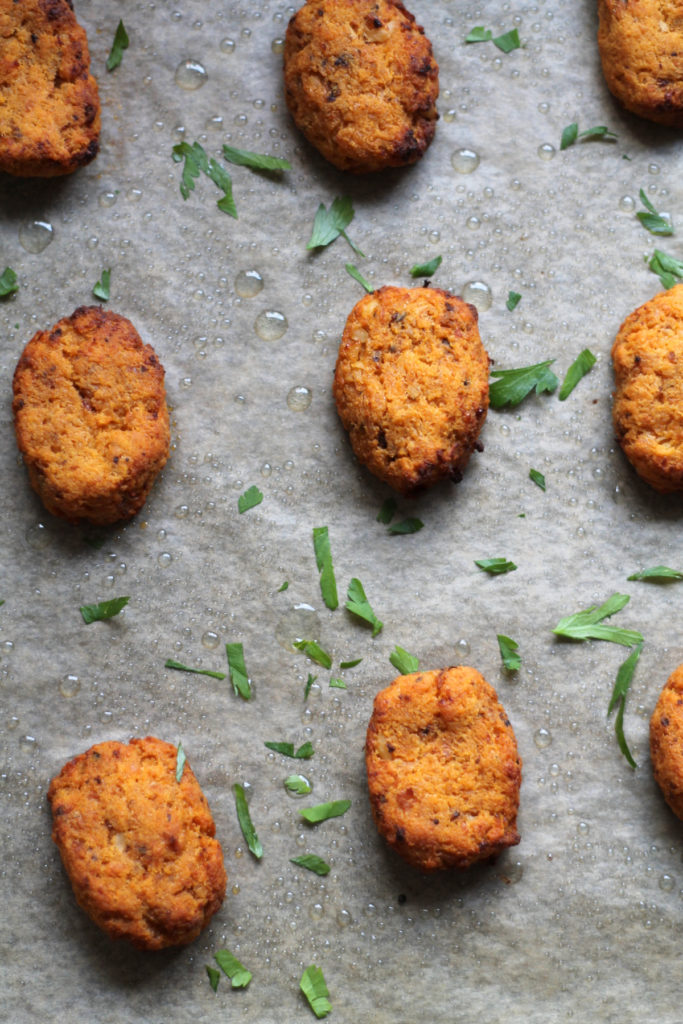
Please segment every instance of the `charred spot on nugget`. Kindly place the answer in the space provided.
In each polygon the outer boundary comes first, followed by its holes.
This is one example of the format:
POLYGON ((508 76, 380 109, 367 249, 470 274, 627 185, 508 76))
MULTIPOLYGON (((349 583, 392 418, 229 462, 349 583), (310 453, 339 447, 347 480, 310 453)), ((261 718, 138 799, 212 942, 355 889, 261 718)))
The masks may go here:
POLYGON ((398 677, 376 696, 367 732, 365 755, 371 810, 379 833, 393 850, 411 865, 425 872, 451 868, 466 868, 479 861, 490 860, 521 840, 516 825, 521 781, 521 763, 513 730, 493 687, 473 668, 461 666, 398 677))
POLYGON ((53 813, 53 836, 79 905, 112 939, 125 939, 138 949, 157 950, 194 941, 223 902, 226 884, 223 857, 208 804, 188 762, 177 780, 177 748, 152 736, 125 744, 111 740, 96 745, 67 763, 49 785, 48 798, 53 813))
POLYGON ((77 21, 70 0, 0 0, 0 171, 23 177, 52 177, 70 173, 90 162, 99 151, 100 105, 97 84, 90 72, 90 60, 86 33, 77 21))
POLYGON ((364 296, 353 309, 346 322, 336 364, 333 392, 340 419, 348 433, 355 456, 375 475, 403 495, 413 496, 444 478, 459 481, 473 451, 481 449, 479 437, 489 406, 489 359, 479 337, 476 308, 440 289, 384 287, 364 296))
POLYGON ((639 476, 660 493, 683 492, 683 284, 679 284, 660 293, 629 315, 620 327, 612 349, 616 387, 613 398, 613 421, 616 438, 639 476))
POLYGON ((399 0, 310 0, 289 21, 285 39, 284 74, 286 102, 297 126, 312 145, 337 168, 359 174, 416 163, 432 141, 437 118, 438 68, 429 41, 413 16, 399 0))
POLYGON ((661 693, 650 721, 650 748, 653 773, 667 803, 673 812, 679 819, 683 820, 683 665, 679 665, 670 676, 661 693))
POLYGON ((164 387, 164 371, 152 347, 144 343, 129 319, 98 307, 80 307, 69 317, 62 319, 50 330, 37 332, 26 346, 15 369, 13 410, 16 437, 31 483, 49 512, 71 522, 105 526, 134 516, 144 504, 155 479, 167 461, 170 444, 169 420, 164 387))

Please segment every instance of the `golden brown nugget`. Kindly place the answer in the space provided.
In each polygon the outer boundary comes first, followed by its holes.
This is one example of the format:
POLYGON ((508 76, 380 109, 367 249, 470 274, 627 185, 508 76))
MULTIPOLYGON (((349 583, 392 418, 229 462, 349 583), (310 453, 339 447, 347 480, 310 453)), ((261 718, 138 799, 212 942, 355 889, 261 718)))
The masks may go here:
POLYGON ((670 675, 661 693, 650 722, 650 746, 653 771, 655 779, 660 787, 667 803, 676 816, 683 820, 683 664, 670 675))
POLYGON ((309 0, 290 20, 285 38, 284 71, 286 101, 296 125, 325 158, 340 170, 363 173, 412 164, 420 158, 432 140, 437 116, 438 66, 423 30, 399 0, 309 0))
POLYGON ((28 470, 30 481, 50 513, 70 521, 106 525, 134 516, 143 505, 158 473, 167 461, 170 443, 169 420, 165 397, 163 368, 151 346, 143 343, 129 319, 97 307, 80 307, 70 317, 60 320, 50 331, 39 331, 26 346, 15 369, 13 412, 18 445, 28 470))
POLYGON ((152 736, 125 744, 114 741, 101 742, 70 761, 50 783, 48 794, 54 821, 52 834, 80 907, 113 939, 125 938, 138 948, 153 950, 188 943, 195 939, 224 901, 226 877, 220 844, 215 838, 215 826, 209 807, 189 764, 185 763, 180 782, 176 780, 177 748, 152 736))
POLYGON ((413 495, 446 477, 458 482, 475 447, 489 407, 489 359, 479 337, 476 308, 439 289, 385 286, 359 300, 347 319, 337 360, 333 388, 337 409, 358 460, 403 495, 413 495))
POLYGON ((376 696, 366 739, 366 764, 372 814, 380 834, 406 861, 424 872, 453 867, 465 868, 478 861, 493 857, 521 840, 516 826, 521 778, 521 764, 514 733, 495 691, 475 669, 462 666, 398 677, 376 696))
POLYGON ((683 8, 678 0, 598 0, 599 27, 598 42, 604 75, 609 89, 625 108, 642 117, 664 125, 683 127, 683 8))
POLYGON ((85 30, 77 23, 70 0, 0 0, 0 170, 19 176, 50 177, 70 173, 91 161, 99 151, 100 105, 96 80, 90 73, 90 58, 85 30))
POLYGON ((625 454, 639 475, 656 490, 662 493, 683 491, 683 283, 660 293, 629 315, 621 326, 612 349, 616 388, 613 400, 613 419, 615 434, 625 454))

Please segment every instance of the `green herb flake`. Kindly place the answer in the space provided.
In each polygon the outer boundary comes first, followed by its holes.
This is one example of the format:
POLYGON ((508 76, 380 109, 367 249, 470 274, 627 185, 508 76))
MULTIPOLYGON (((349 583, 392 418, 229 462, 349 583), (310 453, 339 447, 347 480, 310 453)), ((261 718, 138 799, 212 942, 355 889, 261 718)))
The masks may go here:
POLYGON ((268 741, 264 743, 267 748, 288 757, 300 759, 308 759, 312 757, 314 753, 314 749, 310 741, 306 742, 295 751, 293 744, 288 742, 274 741, 268 741))
POLYGON ((205 965, 211 988, 216 994, 220 979, 220 972, 215 968, 209 965, 205 965))
POLYGON ((311 965, 305 969, 300 980, 300 987, 315 1015, 319 1019, 324 1017, 331 1011, 332 1006, 329 1000, 329 994, 321 968, 311 965))
POLYGON ((168 668, 191 673, 204 675, 215 679, 222 680, 226 678, 226 673, 187 666, 186 665, 173 659, 168 659, 165 663, 165 667, 168 668))
POLYGON ((351 660, 340 662, 340 669, 344 670, 355 667, 362 662, 363 658, 357 658, 351 660))
POLYGON ((124 51, 129 47, 129 38, 122 20, 119 20, 115 33, 111 49, 107 58, 106 65, 107 70, 111 72, 121 64, 124 51))
POLYGON ((347 686, 343 679, 332 677, 329 681, 329 686, 332 688, 347 689, 347 686))
POLYGON ((245 664, 243 646, 241 642, 234 642, 232 643, 226 643, 226 653, 228 662, 230 678, 235 694, 240 696, 247 701, 251 696, 251 688, 245 664))
POLYGON ((227 171, 213 159, 209 160, 203 147, 195 141, 192 145, 184 141, 172 147, 172 157, 175 162, 184 162, 180 187, 181 196, 186 200, 194 189, 196 180, 202 172, 208 177, 225 193, 217 203, 218 209, 237 219, 237 212, 232 193, 232 181, 227 171))
POLYGON ((564 380, 561 386, 558 397, 560 401, 564 401, 574 389, 583 376, 585 376, 596 363, 596 357, 591 353, 589 349, 584 349, 568 369, 564 380))
POLYGON ((487 29, 483 26, 475 26, 467 35, 464 41, 469 44, 474 43, 487 42, 492 40, 493 34, 491 30, 487 29))
POLYGON ((592 606, 587 609, 561 619, 553 631, 555 635, 577 640, 595 639, 608 641, 630 647, 643 642, 643 637, 639 632, 601 624, 603 620, 610 617, 623 608, 630 600, 630 596, 614 593, 599 607, 592 606))
POLYGON ((595 126, 578 133, 578 124, 573 123, 564 128, 559 149, 563 150, 574 144, 578 140, 591 140, 602 139, 609 142, 614 142, 618 138, 617 134, 603 125, 595 126))
POLYGON ((1 601, 0 599, 0 606, 4 605, 5 601, 3 598, 1 601))
POLYGON ((94 296, 102 301, 108 301, 110 297, 110 283, 111 269, 104 269, 102 272, 101 277, 93 287, 92 292, 94 296))
POLYGON ((252 979, 252 975, 237 958, 226 949, 222 949, 215 954, 214 958, 225 975, 231 980, 231 984, 233 989, 246 987, 252 979))
POLYGON ((509 311, 513 311, 517 306, 521 300, 522 297, 520 293, 510 290, 506 302, 506 306, 509 311))
POLYGON ((323 203, 320 204, 315 216, 311 237, 307 245, 307 250, 325 247, 341 235, 347 242, 358 256, 365 257, 360 250, 349 238, 345 230, 354 218, 354 212, 352 202, 349 197, 337 197, 333 201, 328 211, 323 203))
POLYGON ((362 584, 359 579, 354 577, 350 581, 347 594, 347 601, 345 607, 353 614, 367 622, 372 626, 372 637, 376 637, 383 627, 382 621, 378 619, 371 607, 366 595, 362 584))
POLYGON ((287 790, 298 795, 307 795, 312 791, 312 787, 308 780, 303 776, 299 774, 294 774, 287 777, 284 781, 284 785, 287 790))
POLYGON ((284 581, 280 587, 279 587, 277 592, 283 592, 287 590, 289 586, 289 582, 288 581, 284 581))
POLYGON ((308 698, 313 683, 317 680, 317 676, 315 676, 309 673, 305 686, 304 695, 304 701, 308 698))
POLYGON ((176 769, 175 776, 178 783, 181 781, 186 761, 186 756, 181 742, 179 741, 177 748, 176 769))
POLYGON ((531 468, 529 471, 529 477, 542 491, 546 492, 546 481, 544 475, 539 471, 535 469, 531 468))
POLYGON ((95 604, 81 606, 80 611, 84 622, 87 624, 97 621, 101 621, 110 619, 119 614, 128 603, 130 599, 129 595, 112 599, 95 604))
POLYGON ((564 128, 562 132, 560 144, 560 150, 564 150, 575 143, 578 137, 578 123, 571 123, 564 128))
POLYGON ((6 267, 0 276, 0 298, 5 298, 18 291, 17 274, 11 267, 7 266, 6 267))
POLYGON ((248 847, 252 854, 258 859, 262 858, 263 852, 261 843, 254 828, 251 818, 247 802, 244 788, 239 784, 235 782, 233 789, 235 800, 237 815, 241 830, 248 847))
POLYGON ((401 675, 407 675, 418 671, 419 665, 419 659, 401 647, 396 645, 393 652, 390 654, 389 659, 392 665, 398 670, 401 675))
POLYGON ((356 266, 350 263, 346 263, 345 268, 348 274, 364 288, 366 292, 371 294, 374 290, 374 288, 360 272, 356 266))
POLYGON ((508 370, 491 370, 491 376, 498 378, 490 387, 490 404, 495 409, 518 405, 533 389, 538 395, 544 392, 553 393, 558 385, 558 379, 550 369, 555 360, 551 359, 540 363, 508 370))
POLYGON ((290 862, 311 871, 320 876, 325 876, 329 874, 331 869, 329 864, 319 857, 311 854, 305 854, 294 858, 290 858, 290 862))
POLYGON ((332 610, 336 609, 339 603, 335 576, 333 566, 328 526, 313 528, 313 541, 317 567, 320 574, 320 586, 323 599, 327 607, 332 610))
POLYGON ((660 250, 655 249, 654 253, 649 262, 649 267, 652 272, 658 275, 663 286, 667 290, 683 279, 683 262, 667 254, 660 250))
POLYGON ((351 807, 351 800, 337 800, 320 804, 300 811, 300 815, 308 822, 312 824, 316 824, 332 818, 342 816, 351 807))
POLYGON ((442 262, 443 258, 440 254, 431 260, 421 264, 416 264, 411 268, 410 273, 413 278, 421 277, 426 278, 433 276, 440 266, 442 262))
POLYGON ((630 581, 674 581, 683 579, 683 572, 660 565, 641 570, 632 574, 626 578, 630 581))
POLYGON ((256 485, 252 485, 238 498, 238 512, 241 514, 259 505, 263 500, 264 495, 256 485))
POLYGON ((517 569, 517 565, 503 557, 493 557, 489 558, 474 560, 476 565, 484 571, 492 575, 504 574, 513 571, 517 569))
POLYGON ((671 236, 674 232, 673 226, 670 221, 661 216, 647 197, 642 187, 639 192, 639 196, 641 201, 646 208, 646 211, 641 211, 635 214, 645 229, 651 233, 658 236, 671 236))
POLYGON ((291 163, 285 159, 240 149, 238 149, 224 144, 223 149, 223 158, 234 165, 245 166, 255 170, 275 171, 291 170, 291 163))
POLYGON ((383 503, 376 517, 376 521, 386 525, 390 523, 396 513, 397 505, 396 499, 392 497, 388 497, 383 503))
POLYGON ((519 647, 518 643, 509 637, 498 633, 497 637, 501 658, 505 669, 509 671, 518 671, 521 666, 521 657, 517 652, 519 647))
POLYGON ((388 526, 387 532, 392 535, 409 535, 418 532, 424 527, 424 523, 417 517, 409 517, 396 523, 393 523, 388 526))
POLYGON ((499 36, 492 39, 494 45, 506 54, 521 47, 521 43, 517 28, 515 28, 499 36))
POLYGON ((608 717, 616 707, 617 713, 615 720, 615 732, 620 750, 631 767, 636 770, 637 765, 631 753, 626 740, 623 725, 626 696, 632 681, 636 665, 639 659, 643 645, 641 641, 632 651, 619 668, 608 709, 608 717))
POLYGON ((330 669, 332 664, 331 656, 319 646, 317 642, 309 640, 294 641, 293 646, 307 655, 312 660, 326 669, 330 669))

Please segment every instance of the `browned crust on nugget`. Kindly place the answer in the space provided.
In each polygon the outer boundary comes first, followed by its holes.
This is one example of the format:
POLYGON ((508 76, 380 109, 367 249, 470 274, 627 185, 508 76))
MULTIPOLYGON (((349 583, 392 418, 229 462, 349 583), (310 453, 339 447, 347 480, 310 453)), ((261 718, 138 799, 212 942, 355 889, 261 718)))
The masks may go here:
POLYGON ((351 311, 344 330, 336 366, 333 391, 339 414, 358 459, 380 478, 402 494, 413 495, 444 478, 459 480, 476 444, 489 407, 489 359, 479 337, 476 308, 447 292, 431 288, 402 288, 386 286, 362 298, 351 311))
POLYGON ((475 669, 462 666, 398 677, 376 696, 366 738, 366 765, 372 814, 380 834, 406 861, 425 872, 452 867, 461 868, 492 857, 521 840, 516 826, 522 768, 512 727, 495 691, 475 669))
POLYGON ((625 454, 639 475, 656 490, 662 493, 683 491, 683 283, 659 294, 629 315, 621 326, 612 349, 616 387, 613 404, 613 420, 616 436, 625 454))
POLYGON ((99 151, 100 105, 96 80, 90 73, 90 61, 86 33, 76 20, 71 4, 64 0, 0 0, 0 170, 19 176, 50 177, 70 173, 91 161, 99 151))
POLYGON ((604 75, 609 89, 625 108, 644 118, 668 126, 683 127, 683 8, 678 0, 598 0, 599 25, 598 41, 604 75))
POLYGON ((96 307, 80 307, 69 317, 62 319, 49 331, 39 331, 26 346, 15 369, 13 412, 18 445, 28 470, 30 481, 49 511, 72 522, 84 521, 102 526, 132 517, 143 505, 155 479, 167 460, 170 443, 169 420, 165 397, 163 368, 150 344, 144 344, 131 322, 122 316, 96 307))
POLYGON ((423 29, 399 0, 309 0, 288 22, 284 54, 284 74, 286 101, 297 127, 328 161, 340 169, 360 174, 417 162, 433 139, 437 117, 438 67, 423 29))
POLYGON ((683 820, 683 664, 670 675, 661 693, 650 722, 650 746, 653 771, 655 779, 660 787, 667 803, 676 816, 683 820))
POLYGON ((176 779, 177 748, 152 736, 125 744, 114 741, 99 743, 69 762, 49 785, 48 795, 54 822, 52 837, 58 848, 78 902, 95 923, 115 939, 126 939, 139 948, 152 950, 189 943, 197 937, 224 900, 226 880, 222 854, 210 809, 188 762, 179 783, 176 779))

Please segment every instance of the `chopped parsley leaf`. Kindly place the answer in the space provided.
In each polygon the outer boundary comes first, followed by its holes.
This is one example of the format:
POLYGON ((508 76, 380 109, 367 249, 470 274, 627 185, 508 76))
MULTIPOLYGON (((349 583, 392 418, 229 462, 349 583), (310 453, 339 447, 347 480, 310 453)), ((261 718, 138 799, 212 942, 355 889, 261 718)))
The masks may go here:
POLYGON ((304 759, 308 759, 313 756, 314 748, 308 740, 295 751, 293 744, 289 742, 277 741, 266 741, 264 744, 267 748, 290 758, 304 759))
POLYGON ((263 494, 256 485, 252 485, 238 498, 238 513, 242 514, 263 502, 263 494))
POLYGON ((392 535, 408 535, 418 532, 424 527, 424 523, 417 517, 409 517, 396 523, 393 523, 388 526, 387 532, 392 535))
POLYGON ((186 200, 195 187, 195 181, 202 172, 208 177, 223 191, 224 195, 217 203, 218 209, 237 219, 237 211, 232 192, 232 181, 227 171, 212 158, 209 160, 202 146, 196 141, 191 145, 184 141, 174 146, 172 150, 172 157, 175 162, 184 161, 180 187, 181 196, 186 200))
POLYGON ((586 348, 579 355, 569 368, 560 389, 558 397, 560 401, 564 401, 574 389, 582 377, 586 375, 597 361, 595 356, 586 348))
POLYGON ((474 560, 476 565, 484 571, 492 575, 504 574, 516 570, 518 566, 504 557, 492 557, 484 559, 474 560))
POLYGON ((0 277, 0 298, 4 298, 18 291, 17 274, 11 267, 7 266, 0 277))
POLYGON ((223 145, 223 155, 225 160, 236 165, 243 166, 258 170, 275 171, 291 170, 291 165, 289 161, 285 159, 271 156, 250 151, 238 149, 227 145, 223 145))
POLYGON ((108 301, 110 297, 110 283, 111 269, 104 269, 102 272, 101 277, 93 287, 92 292, 94 296, 102 301, 108 301))
POLYGON ((546 491, 546 483, 544 475, 539 471, 535 469, 531 468, 529 471, 529 477, 541 490, 546 491))
MULTIPOLYGON (((317 677, 309 673, 305 686, 304 696, 304 700, 308 699, 312 685, 316 681, 317 677)), ((331 668, 331 661, 330 666, 331 668)))
POLYGON ((632 574, 626 578, 630 581, 673 581, 683 579, 683 572, 659 565, 653 567, 641 570, 632 574))
MULTIPOLYGON (((315 641, 307 640, 294 641, 293 645, 296 649, 301 651, 314 661, 326 669, 330 669, 332 664, 332 660, 329 654, 320 647, 315 641)), ((309 694, 307 690, 306 696, 309 694)))
POLYGON ((498 633, 497 637, 501 658, 505 669, 509 671, 518 671, 521 666, 521 657, 517 652, 519 647, 518 643, 509 637, 498 633))
POLYGON ((218 987, 220 979, 220 972, 215 968, 209 965, 205 965, 210 984, 213 991, 217 992, 218 987))
POLYGON ((564 128, 561 138, 560 149, 564 150, 581 139, 604 139, 610 142, 614 141, 618 138, 617 134, 606 127, 602 125, 589 128, 579 133, 577 123, 572 123, 564 128))
POLYGON ((176 770, 175 775, 177 783, 181 781, 186 761, 186 756, 181 742, 179 741, 177 748, 176 770))
POLYGON ((371 607, 366 595, 361 581, 357 578, 352 578, 349 584, 347 595, 346 609, 355 615, 367 622, 372 626, 372 637, 376 637, 383 627, 382 621, 378 619, 371 607))
POLYGON ((574 122, 565 127, 562 132, 560 146, 560 150, 564 150, 575 143, 578 137, 578 124, 574 122))
POLYGON ((123 53, 129 46, 129 38, 122 20, 119 20, 115 33, 111 49, 106 62, 106 67, 108 71, 112 71, 120 65, 122 61, 123 53))
POLYGON ((226 643, 226 652, 228 663, 230 677, 234 692, 246 700, 250 699, 251 695, 251 688, 245 664, 243 646, 241 642, 234 642, 232 643, 226 643))
POLYGON ((442 255, 438 255, 431 260, 421 264, 415 264, 410 271, 411 276, 415 278, 420 277, 428 278, 434 275, 441 264, 443 259, 442 255))
POLYGON ((231 982, 232 988, 243 988, 247 986, 252 978, 252 974, 243 965, 239 960, 226 949, 222 949, 215 954, 214 958, 225 975, 230 978, 231 982))
POLYGON ((555 359, 551 359, 537 364, 508 370, 491 370, 491 376, 498 378, 490 387, 490 404, 495 409, 502 408, 507 405, 516 407, 533 389, 538 395, 544 392, 553 393, 558 384, 558 379, 550 369, 555 359))
POLYGON ((417 671, 419 667, 419 659, 401 647, 396 645, 393 652, 390 654, 389 659, 392 665, 403 675, 408 675, 417 671))
POLYGON ((397 509, 397 503, 395 498, 389 496, 383 503, 377 515, 376 520, 385 525, 390 523, 397 509))
POLYGON ((315 1015, 319 1019, 325 1017, 332 1009, 328 991, 321 968, 311 965, 305 969, 300 980, 300 987, 315 1015))
POLYGON ((299 774, 294 774, 287 777, 284 781, 284 785, 287 790, 298 795, 308 795, 312 790, 312 786, 305 777, 299 774))
POLYGON ((329 681, 329 687, 334 688, 347 689, 346 683, 342 679, 333 677, 329 681))
POLYGON ((254 856, 258 859, 262 858, 263 852, 261 843, 257 835, 252 822, 248 806, 244 789, 240 784, 235 783, 233 787, 235 798, 236 808, 238 819, 242 833, 249 849, 254 856))
POLYGON ((483 26, 475 26, 468 34, 465 39, 465 43, 475 43, 491 41, 493 37, 493 32, 489 29, 487 29, 483 26))
POLYGON ((340 669, 344 670, 355 667, 362 662, 363 658, 357 658, 351 660, 340 662, 340 669))
POLYGON ((651 271, 658 275, 663 286, 667 290, 683 279, 683 262, 657 249, 656 248, 648 264, 651 271))
POLYGON ((317 567, 320 574, 320 586, 323 599, 327 607, 332 610, 336 609, 339 603, 335 576, 333 566, 328 526, 313 528, 313 541, 317 567))
POLYGON ((191 667, 185 665, 173 659, 167 659, 164 667, 202 675, 221 680, 226 679, 226 674, 221 672, 191 667))
POLYGON ((321 876, 326 876, 331 870, 329 865, 321 858, 315 855, 307 854, 298 857, 290 858, 290 862, 294 864, 305 868, 321 876))
POLYGON ((646 211, 641 211, 635 214, 645 229, 651 233, 658 236, 671 236, 674 232, 673 225, 666 219, 660 215, 646 195, 642 187, 639 192, 639 196, 641 201, 646 208, 646 211))
POLYGON ((84 622, 87 624, 97 621, 107 620, 119 614, 128 603, 130 599, 128 596, 108 600, 95 604, 81 606, 80 611, 84 622))
POLYGON ((277 592, 282 592, 287 590, 289 586, 289 582, 288 581, 284 581, 280 587, 279 587, 277 592))
POLYGON ((506 54, 521 47, 521 43, 517 28, 515 28, 499 36, 492 39, 494 45, 506 54))
POLYGON ((610 617, 623 608, 630 600, 629 596, 616 593, 610 596, 600 607, 592 606, 587 609, 561 619, 553 631, 556 635, 577 640, 596 639, 608 641, 630 647, 643 642, 643 636, 637 631, 623 629, 609 625, 601 625, 604 619, 610 617))
POLYGON ((509 311, 513 311, 520 302, 522 297, 520 293, 510 290, 506 302, 506 306, 509 311))
POLYGON ((354 212, 352 202, 349 197, 336 197, 331 204, 328 211, 323 203, 320 204, 315 216, 311 237, 307 245, 307 250, 325 247, 341 235, 359 257, 364 257, 363 253, 349 238, 345 230, 354 218, 354 212))
POLYGON ((372 293, 375 289, 360 272, 356 266, 350 263, 346 263, 345 268, 349 275, 363 287, 367 293, 372 293))
POLYGON ((620 750, 632 768, 636 769, 637 765, 629 749, 624 732, 623 723, 626 695, 631 684, 636 665, 639 659, 643 644, 641 641, 631 652, 619 668, 608 709, 608 717, 616 707, 617 713, 615 720, 615 732, 620 750))
POLYGON ((300 815, 308 822, 312 824, 316 824, 334 817, 343 816, 351 805, 351 800, 336 800, 313 806, 300 811, 300 815))

